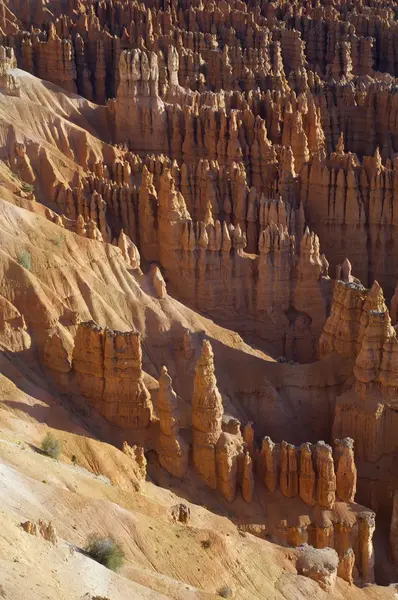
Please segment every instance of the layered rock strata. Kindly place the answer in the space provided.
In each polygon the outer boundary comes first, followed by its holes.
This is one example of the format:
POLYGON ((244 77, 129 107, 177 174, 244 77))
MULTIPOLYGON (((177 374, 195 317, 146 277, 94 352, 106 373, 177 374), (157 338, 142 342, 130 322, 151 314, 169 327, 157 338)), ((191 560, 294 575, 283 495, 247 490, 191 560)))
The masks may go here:
POLYGON ((192 422, 193 464, 201 479, 212 489, 217 489, 216 450, 216 446, 222 432, 221 423, 223 411, 222 399, 217 387, 214 365, 214 356, 210 343, 206 339, 203 343, 201 356, 195 367, 194 386, 192 401, 192 422))
MULTIPOLYGON (((398 351, 398 343, 395 329, 392 325, 381 287, 375 282, 370 290, 355 282, 338 281, 335 285, 331 314, 326 323, 320 339, 320 352, 323 357, 336 356, 352 365, 352 377, 348 380, 343 393, 336 398, 332 431, 335 438, 349 437, 355 440, 356 456, 359 467, 358 487, 363 502, 386 515, 391 514, 392 500, 397 483, 394 470, 386 466, 395 459, 397 448, 395 431, 398 424, 396 417, 397 395, 397 366, 395 357, 398 351)), ((346 466, 354 464, 349 443, 335 448, 336 473, 345 472, 346 466)), ((351 483, 347 479, 340 489, 341 497, 351 498, 355 487, 355 477, 353 472, 351 483)))
POLYGON ((152 415, 152 404, 150 395, 143 381, 141 344, 139 334, 135 332, 116 332, 109 329, 102 329, 94 321, 78 324, 73 351, 72 370, 73 375, 76 379, 79 390, 105 418, 114 424, 122 427, 135 429, 149 427, 152 415))
POLYGON ((276 444, 268 437, 264 437, 261 453, 258 462, 258 474, 268 491, 275 492, 278 488, 286 498, 300 497, 302 501, 309 505, 318 504, 321 508, 333 510, 336 500, 336 495, 339 501, 354 502, 357 472, 354 459, 352 439, 335 440, 335 459, 333 459, 333 452, 331 447, 321 441, 314 445, 305 442, 298 448, 284 441, 280 444, 276 444))
POLYGON ((246 502, 252 502, 254 485, 252 462, 241 434, 239 421, 234 420, 233 426, 228 427, 224 432, 222 426, 223 407, 221 395, 217 387, 217 381, 215 376, 214 357, 210 341, 204 340, 201 355, 195 367, 194 386, 192 401, 192 447, 193 465, 199 476, 207 486, 215 490, 218 489, 227 501, 233 502, 238 488, 242 488, 242 494, 246 502))
POLYGON ((339 558, 338 565, 339 574, 351 583, 355 580, 365 582, 374 581, 374 551, 371 541, 374 530, 374 513, 360 506, 355 503, 356 479, 357 473, 353 452, 353 442, 350 438, 335 441, 334 457, 331 447, 321 441, 314 445, 305 442, 299 448, 285 442, 276 445, 269 437, 265 437, 257 463, 257 476, 268 490, 263 502, 267 509, 268 525, 272 537, 276 542, 296 546, 309 543, 316 548, 330 547, 335 549, 339 558), (298 499, 305 504, 299 506, 298 499))
POLYGON ((161 466, 165 468, 169 473, 178 478, 183 478, 187 471, 188 467, 189 450, 188 446, 179 434, 178 400, 177 396, 172 387, 172 381, 166 367, 162 367, 159 383, 158 405, 157 403, 160 430, 158 455, 161 466))

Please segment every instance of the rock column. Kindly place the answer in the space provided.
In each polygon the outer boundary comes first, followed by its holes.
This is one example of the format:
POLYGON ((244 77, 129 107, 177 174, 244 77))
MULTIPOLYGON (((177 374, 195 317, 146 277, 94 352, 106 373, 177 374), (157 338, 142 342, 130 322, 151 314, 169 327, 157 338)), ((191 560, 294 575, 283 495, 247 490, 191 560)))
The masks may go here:
POLYGON ((185 475, 188 467, 188 448, 186 444, 179 436, 178 401, 177 396, 172 387, 172 380, 165 366, 163 366, 159 380, 158 411, 160 424, 159 443, 159 462, 169 473, 176 477, 181 478, 185 475))
POLYGON ((221 425, 223 410, 222 399, 218 389, 214 366, 214 357, 210 341, 204 340, 202 348, 202 353, 195 367, 194 388, 192 402, 193 453, 193 461, 195 469, 203 481, 212 489, 217 489, 216 459, 215 448, 222 432, 221 425))

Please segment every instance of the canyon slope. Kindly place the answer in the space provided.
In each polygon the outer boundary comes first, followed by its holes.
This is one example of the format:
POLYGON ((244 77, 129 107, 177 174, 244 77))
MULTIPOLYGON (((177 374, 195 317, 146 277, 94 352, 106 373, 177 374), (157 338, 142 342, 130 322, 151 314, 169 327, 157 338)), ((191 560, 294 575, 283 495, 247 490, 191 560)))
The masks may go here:
POLYGON ((398 271, 396 265, 398 182, 398 9, 392 1, 310 2, 135 0, 1 0, 0 9, 0 595, 5 598, 148 599, 322 599, 387 600, 396 596, 398 573, 398 334, 398 271), (126 554, 123 567, 116 574, 94 561, 84 549, 92 535, 113 537, 126 554), (43 452, 42 441, 49 432, 60 442, 61 454, 56 460, 43 452))

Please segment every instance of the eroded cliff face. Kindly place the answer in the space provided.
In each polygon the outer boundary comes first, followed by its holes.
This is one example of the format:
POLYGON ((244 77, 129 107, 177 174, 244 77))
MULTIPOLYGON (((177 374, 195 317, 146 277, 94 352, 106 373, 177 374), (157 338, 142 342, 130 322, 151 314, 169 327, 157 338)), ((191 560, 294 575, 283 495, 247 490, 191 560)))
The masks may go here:
POLYGON ((78 323, 72 352, 69 356, 60 337, 56 334, 49 338, 45 347, 45 364, 54 373, 55 377, 64 387, 69 384, 76 386, 76 391, 86 398, 94 408, 110 422, 123 428, 141 429, 149 426, 152 415, 152 400, 143 380, 141 343, 138 332, 116 332, 107 328, 103 329, 93 321, 78 323))
MULTIPOLYGON (((14 165, 25 181, 44 189, 65 226, 91 239, 118 240, 122 229, 139 249, 145 261, 159 261, 171 283, 170 291, 187 303, 238 330, 276 356, 307 363, 318 358, 318 340, 332 299, 328 265, 332 276, 348 255, 356 274, 366 286, 377 279, 390 297, 398 277, 394 259, 394 204, 397 194, 397 143, 395 77, 397 73, 396 25, 393 8, 387 5, 377 10, 360 2, 330 7, 234 2, 211 5, 214 21, 200 2, 171 5, 137 3, 131 0, 116 6, 109 0, 95 6, 88 2, 68 5, 65 15, 53 7, 45 11, 40 1, 32 11, 18 6, 18 15, 3 17, 2 44, 12 46, 15 58, 2 60, 9 67, 17 66, 104 106, 94 111, 101 121, 100 134, 102 141, 120 144, 118 149, 110 146, 94 152, 86 134, 73 147, 74 158, 85 171, 64 180, 47 149, 29 144, 14 165), (302 241, 305 222, 317 237, 302 241)), ((69 155, 65 123, 57 143, 62 152, 69 155)), ((13 94, 12 74, 8 75, 8 93, 13 94)))
POLYGON ((331 314, 327 321, 320 340, 321 353, 325 356, 331 352, 338 352, 343 358, 355 358, 353 371, 354 383, 350 389, 337 399, 333 431, 336 436, 349 435, 355 439, 358 456, 366 460, 373 461, 379 460, 383 455, 395 451, 394 438, 391 434, 394 421, 396 388, 395 363, 394 357, 398 347, 396 332, 391 323, 390 316, 385 304, 383 293, 376 281, 369 291, 360 284, 347 282, 337 282, 331 314))
POLYGON ((369 542, 373 535, 375 514, 355 503, 357 472, 354 459, 353 440, 349 438, 335 440, 333 449, 322 441, 315 444, 303 443, 299 448, 284 441, 276 445, 269 437, 264 437, 261 451, 256 458, 258 481, 265 485, 268 492, 264 500, 269 520, 269 533, 276 542, 296 546, 300 546, 307 543, 317 548, 329 547, 336 549, 339 559, 338 571, 340 576, 350 582, 354 580, 366 582, 374 581, 374 551, 369 542))
MULTIPOLYGON (((15 2, 0 10, 0 101, 2 113, 0 155, 7 199, 29 215, 31 227, 40 227, 38 215, 49 224, 46 244, 57 254, 54 262, 33 253, 33 267, 22 260, 16 237, 13 218, 5 210, 1 235, 12 257, 2 272, 0 334, 1 348, 24 356, 36 353, 63 392, 93 408, 89 416, 101 415, 126 453, 140 463, 141 480, 147 471, 144 450, 155 450, 161 472, 180 482, 193 481, 249 515, 264 500, 269 535, 278 543, 336 548, 339 574, 349 582, 372 582, 374 513, 354 503, 356 486, 362 503, 388 517, 397 483, 393 467, 396 454, 396 353, 397 291, 391 303, 391 320, 387 307, 398 277, 394 259, 398 176, 396 7, 353 0, 350 4, 227 2, 86 2, 68 2, 66 6, 38 1, 33 3, 15 2), (242 335, 252 348, 206 319, 203 315, 242 335), (41 83, 17 70, 17 66, 42 79, 41 83), (278 365, 253 346, 280 360, 278 365)), ((391 525, 391 549, 396 556, 396 506, 391 525)))

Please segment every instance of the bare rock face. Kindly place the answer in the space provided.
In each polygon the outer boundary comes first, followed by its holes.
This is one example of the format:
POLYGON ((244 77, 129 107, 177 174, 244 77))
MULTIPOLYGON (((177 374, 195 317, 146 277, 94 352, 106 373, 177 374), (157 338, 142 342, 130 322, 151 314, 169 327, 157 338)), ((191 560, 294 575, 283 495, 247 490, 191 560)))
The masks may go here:
POLYGON ((169 375, 166 367, 162 367, 159 380, 158 411, 160 426, 158 455, 160 464, 171 474, 176 477, 183 478, 188 468, 188 458, 189 450, 187 445, 179 435, 178 400, 177 396, 173 390, 171 377, 169 375))
POLYGON ((151 274, 152 284, 155 291, 156 297, 159 299, 164 299, 167 294, 166 284, 160 270, 157 265, 151 265, 151 274))
POLYGON ((141 481, 145 481, 146 477, 146 473, 147 461, 144 452, 144 447, 135 445, 130 446, 125 440, 122 445, 122 449, 123 453, 130 457, 134 461, 135 465, 135 470, 136 474, 141 481))
MULTIPOLYGON (((362 582, 373 582, 373 512, 353 507, 357 482, 352 440, 363 473, 369 467, 371 484, 360 491, 374 509, 387 506, 397 479, 385 472, 383 485, 378 485, 378 467, 398 453, 398 341, 394 326, 398 318, 398 290, 391 299, 391 320, 379 281, 390 299, 397 280, 398 127, 397 118, 398 33, 394 3, 358 0, 325 2, 203 2, 199 1, 99 2, 28 2, 21 1, 0 9, 0 54, 0 87, 7 103, 22 115, 34 94, 15 70, 17 65, 51 83, 39 83, 44 95, 58 85, 62 120, 54 114, 44 136, 39 125, 34 135, 13 123, 3 136, 7 142, 2 163, 18 179, 10 196, 27 205, 42 196, 48 220, 84 239, 74 237, 77 246, 113 250, 127 275, 144 284, 159 302, 151 302, 171 319, 173 298, 262 344, 261 350, 292 362, 316 363, 305 370, 290 364, 293 382, 275 383, 284 405, 311 393, 322 379, 328 404, 323 431, 332 431, 333 449, 325 443, 295 445, 264 438, 260 454, 256 451, 253 427, 232 419, 222 425, 223 401, 216 380, 212 346, 205 340, 195 371, 192 401, 192 464, 203 482, 232 502, 240 489, 245 502, 253 501, 254 473, 276 505, 300 508, 300 523, 290 525, 291 508, 277 521, 282 542, 296 545, 308 541, 320 547, 335 545, 339 558, 338 573, 351 584, 357 571, 362 582), (98 105, 73 97, 76 92, 98 105)), ((64 317, 47 319, 41 357, 58 382, 86 398, 111 424, 127 431, 150 427, 153 406, 143 378, 141 341, 137 332, 119 332, 64 317)), ((161 466, 180 479, 187 473, 189 448, 179 427, 178 399, 165 367, 159 377, 159 418, 150 429, 161 466)), ((1 346, 23 353, 32 343, 21 307, 0 298, 1 346)), ((327 550, 322 554, 302 553, 299 569, 330 591, 335 580, 336 562, 327 550)), ((180 329, 178 356, 188 374, 196 351, 194 334, 180 329)), ((145 479, 146 463, 143 446, 122 445, 145 479)), ((397 510, 394 504, 391 532, 391 550, 396 561, 397 510)), ((40 524, 26 524, 27 530, 53 539, 55 533, 40 524)), ((259 419, 267 419, 268 398, 260 398, 259 419)), ((179 509, 178 520, 186 522, 190 511, 179 509)), ((146 344, 152 343, 149 325, 146 344)))
POLYGON ((360 283, 337 281, 335 285, 331 313, 325 324, 319 343, 321 358, 335 351, 345 358, 356 357, 361 348, 361 342, 368 324, 370 311, 383 312, 387 310, 384 299, 383 292, 378 283, 374 282, 371 290, 366 290, 360 283))
POLYGON ((186 504, 180 503, 172 507, 171 512, 173 520, 184 524, 188 524, 190 520, 191 516, 191 512, 189 507, 186 504))
POLYGON ((346 581, 351 585, 353 584, 353 572, 355 565, 355 556, 354 552, 352 548, 347 548, 349 549, 345 550, 343 556, 339 559, 338 572, 337 570, 338 577, 340 577, 346 581))
MULTIPOLYGON (((331 447, 321 441, 314 446, 308 443, 304 443, 298 448, 284 441, 280 444, 274 444, 269 437, 264 437, 259 463, 259 475, 269 492, 274 492, 279 488, 281 493, 288 498, 299 496, 308 505, 319 504, 321 508, 333 510, 336 497, 336 474, 331 447)), ((343 501, 352 502, 355 494, 356 473, 351 440, 336 440, 336 467, 338 471, 341 491, 345 497, 343 501), (347 447, 347 453, 343 452, 347 447)))
POLYGON ((360 558, 362 579, 364 583, 374 583, 374 574, 375 556, 372 539, 375 529, 375 514, 368 511, 359 515, 360 554, 360 558))
POLYGON ((87 323, 80 323, 77 330, 73 352, 72 370, 76 377, 81 394, 89 399, 97 410, 109 421, 122 427, 135 428, 144 428, 149 426, 152 414, 152 405, 150 395, 143 382, 141 345, 138 332, 115 332, 108 329, 104 330, 92 321, 87 323))
POLYGON ((242 437, 222 432, 217 443, 216 450, 217 485, 219 490, 227 501, 232 502, 235 498, 240 473, 239 473, 241 465, 239 464, 242 458, 243 450, 242 437))
POLYGON ((247 450, 244 456, 243 468, 242 481, 242 495, 245 501, 250 504, 253 499, 254 487, 254 483, 253 466, 251 457, 249 452, 247 450))
POLYGON ((315 448, 315 455, 317 476, 316 489, 316 495, 318 504, 324 508, 331 509, 334 507, 336 490, 336 478, 331 447, 323 442, 318 442, 315 448))
POLYGON ((249 453, 251 457, 254 457, 256 451, 255 446, 254 435, 254 431, 252 426, 252 422, 248 422, 243 429, 243 439, 247 447, 249 453))
POLYGON ((57 84, 71 92, 76 92, 76 70, 73 58, 73 47, 70 40, 62 39, 57 35, 55 27, 51 22, 48 32, 47 39, 43 40, 35 39, 35 51, 37 58, 37 75, 42 78, 57 84))
POLYGON ((395 564, 398 564, 398 490, 396 490, 394 494, 393 503, 393 507, 391 519, 390 532, 390 547, 393 560, 395 564))
POLYGON ((5 93, 10 96, 20 96, 20 88, 16 78, 14 76, 10 71, 18 66, 13 48, 6 46, 1 46, 0 51, 0 84, 5 93))
POLYGON ((222 399, 217 387, 217 381, 215 376, 214 357, 210 341, 204 340, 202 347, 202 353, 195 367, 194 386, 192 401, 193 459, 194 467, 204 482, 212 489, 217 489, 217 477, 215 448, 222 432, 221 424, 223 411, 222 399))
MULTIPOLYGON (((393 455, 397 449, 396 438, 394 432, 396 424, 396 391, 398 387, 398 371, 396 363, 396 356, 398 352, 398 345, 396 333, 385 305, 383 293, 376 281, 370 290, 360 290, 355 310, 356 316, 350 335, 352 340, 350 354, 354 360, 353 371, 354 377, 353 384, 337 398, 336 402, 333 427, 333 437, 338 438, 348 437, 355 440, 356 455, 360 460, 375 463, 388 455, 393 455)), ((388 501, 380 486, 379 491, 375 489, 372 507, 377 508, 379 503, 387 507, 388 501)), ((351 483, 346 480, 346 490, 341 492, 347 494, 354 489, 355 475, 353 471, 349 477, 351 483)), ((343 464, 348 465, 350 461, 349 450, 345 449, 346 460, 343 464)), ((388 480, 388 474, 380 472, 377 476, 388 480)), ((350 295, 348 290, 340 286, 346 298, 350 295)), ((341 355, 347 357, 346 351, 341 355)))
POLYGON ((316 491, 316 476, 313 463, 312 447, 310 443, 305 443, 300 446, 299 480, 299 486, 300 498, 307 504, 311 505, 315 504, 316 500, 315 489, 316 491))
POLYGON ((278 488, 279 474, 279 445, 274 444, 268 436, 263 439, 260 461, 261 461, 261 476, 267 488, 270 492, 274 492, 278 488))
POLYGON ((330 548, 316 549, 309 546, 305 545, 297 551, 297 558, 296 567, 299 574, 306 576, 314 580, 324 591, 331 592, 334 588, 337 577, 337 571, 339 563, 338 556, 335 550, 330 548))
POLYGON ((53 333, 48 339, 44 348, 44 363, 51 371, 61 375, 69 373, 71 370, 71 357, 66 348, 62 339, 58 333, 53 333))
POLYGON ((58 541, 58 537, 54 526, 51 521, 47 523, 39 519, 38 523, 29 521, 22 523, 21 526, 25 531, 31 535, 39 536, 48 541, 54 545, 57 545, 58 541))
POLYGON ((120 55, 119 68, 120 80, 116 102, 116 129, 117 141, 123 141, 129 139, 132 149, 142 151, 152 151, 167 152, 169 147, 167 125, 167 115, 165 105, 159 96, 159 71, 158 58, 155 52, 148 52, 138 49, 130 51, 123 51, 120 55))
POLYGON ((21 524, 21 526, 24 530, 25 531, 31 535, 39 535, 39 528, 37 523, 36 522, 26 521, 21 524))
POLYGON ((298 495, 298 465, 297 458, 298 454, 297 450, 294 446, 283 441, 280 446, 280 479, 279 483, 280 489, 283 495, 290 498, 298 495))
POLYGON ((336 474, 336 492, 338 497, 345 502, 354 502, 356 490, 357 474, 357 470, 355 465, 353 448, 355 444, 351 438, 345 438, 342 440, 335 440, 334 458, 336 474))

